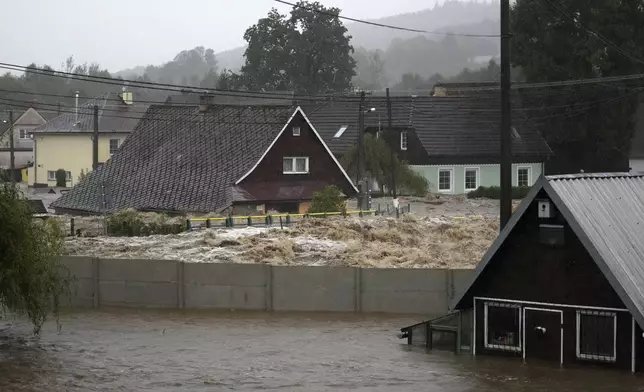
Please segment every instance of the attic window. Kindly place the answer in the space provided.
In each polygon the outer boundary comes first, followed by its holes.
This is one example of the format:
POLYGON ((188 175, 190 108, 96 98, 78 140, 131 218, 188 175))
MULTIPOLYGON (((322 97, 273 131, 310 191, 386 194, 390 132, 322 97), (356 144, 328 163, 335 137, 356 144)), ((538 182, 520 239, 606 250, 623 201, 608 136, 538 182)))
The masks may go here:
POLYGON ((348 125, 342 125, 339 130, 335 133, 333 137, 336 138, 340 138, 343 134, 348 128, 348 125))
POLYGON ((408 146, 408 140, 407 136, 408 136, 406 131, 402 131, 400 134, 400 148, 402 151, 406 151, 408 146))
POLYGON ((293 134, 293 136, 300 136, 301 132, 301 130, 299 126, 293 126, 292 130, 293 134))
POLYGON ((519 133, 518 132, 515 127, 513 127, 511 128, 512 134, 513 139, 521 139, 521 137, 519 133))

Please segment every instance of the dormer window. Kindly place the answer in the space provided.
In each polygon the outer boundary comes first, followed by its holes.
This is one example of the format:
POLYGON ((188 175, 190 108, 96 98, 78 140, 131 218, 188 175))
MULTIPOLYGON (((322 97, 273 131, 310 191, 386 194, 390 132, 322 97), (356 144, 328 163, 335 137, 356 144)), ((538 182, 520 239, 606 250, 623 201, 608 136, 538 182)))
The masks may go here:
POLYGON ((402 151, 406 151, 408 146, 407 132, 406 131, 402 131, 400 134, 400 148, 402 151))
POLYGON ((299 126, 293 126, 292 129, 293 136, 300 136, 301 132, 301 130, 299 126))

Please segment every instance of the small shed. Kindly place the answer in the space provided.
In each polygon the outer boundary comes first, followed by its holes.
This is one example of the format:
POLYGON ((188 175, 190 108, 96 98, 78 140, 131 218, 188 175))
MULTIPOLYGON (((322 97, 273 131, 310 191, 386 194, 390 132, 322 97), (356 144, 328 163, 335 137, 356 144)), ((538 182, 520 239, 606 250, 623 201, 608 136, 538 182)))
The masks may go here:
POLYGON ((644 173, 603 173, 541 177, 534 186, 482 259, 465 290, 454 297, 450 308, 468 323, 460 323, 459 341, 466 341, 473 355, 494 355, 513 356, 526 362, 546 360, 562 364, 591 364, 634 371, 644 371, 644 173))

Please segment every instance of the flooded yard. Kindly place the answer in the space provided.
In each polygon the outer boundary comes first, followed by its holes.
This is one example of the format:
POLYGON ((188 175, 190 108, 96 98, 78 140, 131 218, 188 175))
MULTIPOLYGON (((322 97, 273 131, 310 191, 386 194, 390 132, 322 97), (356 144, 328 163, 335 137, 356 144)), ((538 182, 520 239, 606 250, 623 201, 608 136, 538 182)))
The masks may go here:
POLYGON ((75 312, 62 315, 62 329, 57 333, 55 322, 48 323, 40 339, 30 338, 28 324, 17 320, 0 321, 0 391, 336 391, 395 391, 399 392, 512 391, 644 391, 644 378, 625 373, 592 369, 560 369, 556 366, 522 365, 520 361, 462 356, 441 352, 428 353, 421 349, 409 347, 394 336, 399 328, 420 320, 411 318, 324 314, 172 312, 122 310, 107 310, 98 312, 75 312))

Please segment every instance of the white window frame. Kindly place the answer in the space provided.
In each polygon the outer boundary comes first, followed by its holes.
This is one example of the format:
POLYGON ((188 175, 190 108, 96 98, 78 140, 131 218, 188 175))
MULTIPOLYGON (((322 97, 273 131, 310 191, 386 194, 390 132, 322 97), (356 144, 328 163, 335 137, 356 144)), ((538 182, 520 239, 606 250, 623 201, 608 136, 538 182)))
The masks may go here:
POLYGON ((30 139, 29 132, 27 129, 20 129, 19 132, 19 139, 22 140, 28 140, 30 139), (24 133, 24 138, 23 135, 23 131, 24 133))
POLYGON ((113 155, 120 147, 120 139, 109 139, 109 144, 108 146, 110 155, 113 155), (116 141, 117 145, 116 149, 113 153, 111 147, 112 141, 116 141))
POLYGON ((616 353, 617 345, 616 341, 617 331, 617 312, 582 310, 576 310, 576 355, 578 359, 591 360, 605 362, 616 362, 616 353), (581 315, 608 317, 613 317, 613 356, 607 356, 581 353, 581 315))
POLYGON ((301 136, 301 130, 300 126, 293 126, 292 128, 292 132, 293 136, 301 136))
POLYGON ((301 157, 283 157, 282 164, 282 170, 283 174, 309 174, 310 167, 309 164, 309 157, 303 157, 299 156, 301 157), (305 167, 306 165, 305 171, 301 172, 298 172, 296 168, 296 160, 299 159, 305 159, 305 167), (283 161, 287 159, 291 159, 292 163, 293 171, 285 171, 283 165, 283 161))
POLYGON ((47 180, 50 181, 56 181, 56 171, 47 171, 47 180))
POLYGON ((445 193, 452 193, 454 190, 454 168, 452 167, 441 167, 443 168, 438 168, 437 177, 437 188, 438 192, 445 193), (450 188, 448 189, 440 189, 440 176, 441 172, 445 172, 446 171, 450 173, 450 188))
POLYGON ((406 151, 408 148, 408 136, 407 131, 401 131, 400 136, 400 147, 401 151, 406 151))
POLYGON ((464 190, 467 191, 473 191, 477 189, 481 186, 480 183, 480 168, 478 167, 465 167, 463 173, 464 177, 464 190), (467 171, 475 171, 476 175, 476 187, 474 188, 468 188, 467 185, 467 179, 466 175, 467 171))
POLYGON ((523 326, 523 312, 520 304, 516 304, 499 302, 484 302, 484 346, 486 349, 490 349, 513 352, 522 352, 523 350, 522 334, 523 326), (488 307, 496 307, 503 308, 518 309, 518 330, 516 339, 519 345, 514 346, 495 344, 489 343, 488 338, 488 307))
POLYGON ((532 182, 532 167, 530 166, 517 166, 516 174, 517 182, 516 181, 517 187, 520 186, 519 183, 519 172, 524 169, 526 169, 528 172, 528 182, 527 187, 531 186, 532 182))

